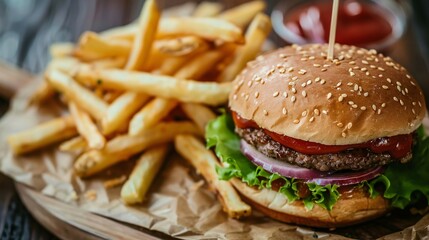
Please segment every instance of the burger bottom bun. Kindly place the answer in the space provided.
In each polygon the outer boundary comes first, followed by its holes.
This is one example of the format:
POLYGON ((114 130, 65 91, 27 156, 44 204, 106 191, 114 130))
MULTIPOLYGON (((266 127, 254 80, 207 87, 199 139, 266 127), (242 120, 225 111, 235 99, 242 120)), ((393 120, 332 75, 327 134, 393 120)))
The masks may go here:
POLYGON ((289 202, 283 194, 269 189, 256 189, 251 187, 237 179, 232 179, 233 184, 243 197, 245 201, 264 214, 272 218, 283 222, 309 226, 314 227, 331 228, 349 226, 382 216, 389 211, 390 205, 388 200, 379 195, 375 198, 369 198, 362 188, 356 188, 341 195, 331 211, 326 210, 316 204, 312 210, 306 209, 302 201, 289 202))

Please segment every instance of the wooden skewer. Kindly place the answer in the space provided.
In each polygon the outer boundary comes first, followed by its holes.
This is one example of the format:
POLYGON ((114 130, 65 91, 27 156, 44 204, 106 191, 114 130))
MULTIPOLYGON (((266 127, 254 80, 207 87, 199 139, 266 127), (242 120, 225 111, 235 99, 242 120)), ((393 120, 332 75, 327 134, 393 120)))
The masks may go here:
POLYGON ((333 4, 331 20, 330 29, 329 41, 328 48, 328 58, 329 60, 333 60, 335 39, 336 32, 337 20, 339 4, 339 0, 333 0, 333 4))

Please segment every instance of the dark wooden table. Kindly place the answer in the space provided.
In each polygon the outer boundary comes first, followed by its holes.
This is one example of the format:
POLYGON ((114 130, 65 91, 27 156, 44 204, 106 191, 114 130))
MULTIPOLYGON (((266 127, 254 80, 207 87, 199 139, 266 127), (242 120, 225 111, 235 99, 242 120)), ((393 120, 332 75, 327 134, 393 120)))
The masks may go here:
MULTIPOLYGON (((12 1, 0 0, 0 58, 12 64, 23 68, 32 73, 39 73, 45 66, 48 59, 48 45, 55 41, 75 41, 82 31, 90 29, 96 31, 127 23, 136 17, 143 0, 40 0, 12 1)), ((0 173, 0 239, 56 239, 56 237, 47 231, 35 221, 25 208, 18 196, 11 180, 0 173)), ((424 53, 416 59, 412 57, 405 58, 402 63, 412 71, 423 86, 427 96, 429 96, 428 60, 429 54, 429 0, 413 0, 409 2, 414 9, 410 19, 412 28, 409 34, 410 47, 417 48, 417 52, 424 53)), ((9 101, 0 98, 0 117, 7 109, 9 101)), ((228 1, 224 0, 225 5, 229 7, 245 0, 228 1)), ((178 0, 172 1, 164 1, 165 7, 182 2, 178 0)), ((268 12, 273 7, 276 1, 269 1, 268 12)))

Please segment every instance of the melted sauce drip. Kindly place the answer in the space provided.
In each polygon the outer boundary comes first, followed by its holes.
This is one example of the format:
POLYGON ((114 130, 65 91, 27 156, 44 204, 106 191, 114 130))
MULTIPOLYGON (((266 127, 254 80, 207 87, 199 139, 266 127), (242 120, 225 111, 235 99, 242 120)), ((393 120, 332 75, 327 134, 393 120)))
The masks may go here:
MULTIPOLYGON (((274 140, 286 147, 290 148, 298 152, 310 155, 336 153, 351 149, 369 149, 375 153, 389 153, 394 158, 401 158, 406 156, 411 151, 413 138, 412 134, 400 135, 389 137, 378 138, 361 144, 339 145, 326 145, 302 140, 278 134, 265 129, 263 131, 274 140)), ((233 119, 237 128, 260 128, 254 121, 241 118, 236 112, 232 112, 233 119)))

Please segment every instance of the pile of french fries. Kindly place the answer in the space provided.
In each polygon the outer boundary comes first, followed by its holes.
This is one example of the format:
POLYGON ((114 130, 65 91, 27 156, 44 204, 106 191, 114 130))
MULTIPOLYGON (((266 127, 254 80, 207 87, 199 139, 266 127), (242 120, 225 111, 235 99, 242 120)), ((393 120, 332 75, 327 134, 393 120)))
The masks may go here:
POLYGON ((47 99, 58 98, 68 109, 68 114, 41 124, 25 131, 9 136, 8 141, 14 154, 25 154, 58 143, 59 150, 78 154, 74 167, 74 173, 83 178, 93 176, 122 161, 139 156, 133 171, 126 180, 113 182, 123 183, 121 197, 125 204, 141 203, 171 148, 170 143, 174 142, 175 150, 191 163, 217 193, 225 211, 230 216, 236 218, 249 215, 252 209, 241 200, 229 182, 218 180, 215 169, 219 162, 213 153, 206 149, 202 140, 207 122, 217 117, 213 107, 225 105, 231 88, 231 82, 247 63, 258 55, 271 29, 270 19, 262 12, 265 7, 264 1, 253 1, 222 12, 222 6, 218 3, 204 2, 197 6, 191 17, 162 18, 155 0, 146 0, 138 20, 134 23, 99 33, 87 32, 82 34, 77 44, 64 43, 54 44, 50 50, 52 59, 45 72, 45 81, 31 98, 31 104, 43 104, 47 99), (172 113, 178 110, 184 115, 185 120, 175 121, 172 113))

